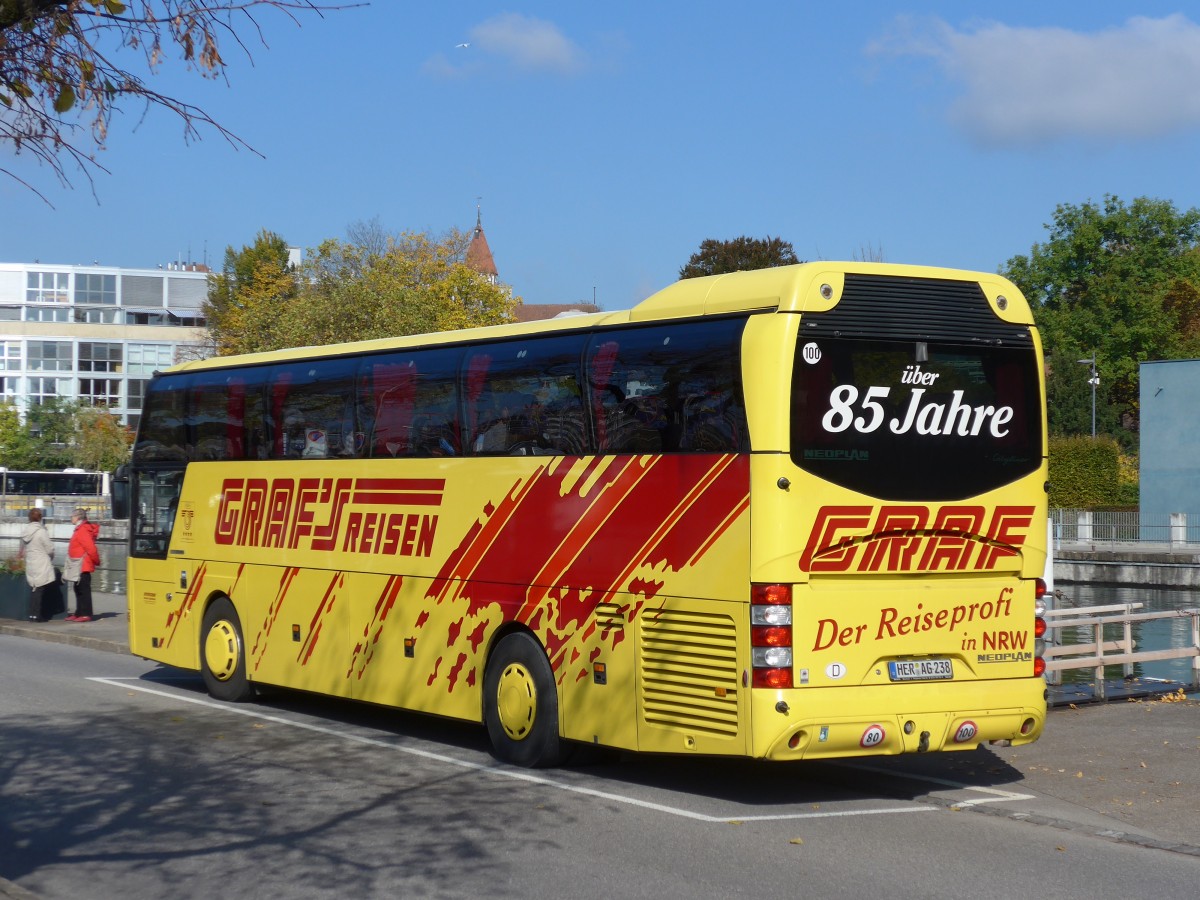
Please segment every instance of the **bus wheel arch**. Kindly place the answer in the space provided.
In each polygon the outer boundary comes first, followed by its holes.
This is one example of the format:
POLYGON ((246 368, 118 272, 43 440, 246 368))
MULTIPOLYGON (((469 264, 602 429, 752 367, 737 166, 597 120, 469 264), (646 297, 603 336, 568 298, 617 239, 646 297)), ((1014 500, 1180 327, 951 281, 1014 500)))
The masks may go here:
POLYGON ((483 717, 495 756, 503 762, 530 768, 550 767, 561 764, 567 756, 567 745, 560 734, 558 688, 552 667, 542 646, 530 631, 516 629, 497 636, 489 652, 483 680, 483 717))
POLYGON ((200 669, 207 691, 213 698, 233 702, 246 701, 254 696, 254 687, 249 680, 246 669, 246 647, 239 617, 231 600, 223 595, 216 595, 204 611, 200 636, 200 669))

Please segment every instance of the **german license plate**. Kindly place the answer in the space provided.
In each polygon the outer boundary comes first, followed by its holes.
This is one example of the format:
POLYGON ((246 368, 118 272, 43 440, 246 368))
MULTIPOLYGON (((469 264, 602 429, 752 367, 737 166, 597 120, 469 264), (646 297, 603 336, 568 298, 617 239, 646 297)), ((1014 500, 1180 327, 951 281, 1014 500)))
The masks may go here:
POLYGON ((913 660, 893 661, 888 663, 889 674, 891 681, 944 680, 953 678, 952 662, 948 659, 927 659, 923 660, 913 660))

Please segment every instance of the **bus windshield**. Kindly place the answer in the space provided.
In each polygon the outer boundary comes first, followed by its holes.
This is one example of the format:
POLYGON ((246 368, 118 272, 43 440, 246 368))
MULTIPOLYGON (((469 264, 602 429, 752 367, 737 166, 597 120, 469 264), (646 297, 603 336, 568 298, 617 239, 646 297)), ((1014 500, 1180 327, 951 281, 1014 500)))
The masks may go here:
POLYGON ((797 347, 791 394, 791 457, 797 466, 834 484, 885 500, 958 500, 994 489, 1035 471, 1041 463, 1042 439, 1036 352, 1030 346, 981 345, 827 337, 816 339, 802 336, 797 347))

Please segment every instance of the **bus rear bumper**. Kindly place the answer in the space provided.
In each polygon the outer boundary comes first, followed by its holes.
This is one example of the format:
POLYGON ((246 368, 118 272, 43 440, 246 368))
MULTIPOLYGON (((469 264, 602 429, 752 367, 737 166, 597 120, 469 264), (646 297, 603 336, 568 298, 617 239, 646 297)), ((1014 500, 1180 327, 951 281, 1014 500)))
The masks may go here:
POLYGON ((1005 741, 1017 746, 1035 741, 1044 729, 1046 714, 1046 686, 1041 677, 988 683, 893 685, 781 690, 754 690, 752 700, 754 756, 774 760, 816 759, 855 756, 881 756, 925 752, 971 750, 984 743, 1005 741), (996 705, 980 705, 991 699, 996 705))

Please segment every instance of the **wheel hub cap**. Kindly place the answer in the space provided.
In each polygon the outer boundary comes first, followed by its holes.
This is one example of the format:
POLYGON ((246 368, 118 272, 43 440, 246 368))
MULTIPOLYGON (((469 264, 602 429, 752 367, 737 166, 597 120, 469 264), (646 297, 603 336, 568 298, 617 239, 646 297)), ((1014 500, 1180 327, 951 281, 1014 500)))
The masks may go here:
POLYGON ((497 689, 497 710, 501 726, 510 739, 521 740, 528 736, 534 724, 536 713, 536 690, 533 679, 527 669, 520 664, 514 663, 506 667, 500 677, 497 689))

